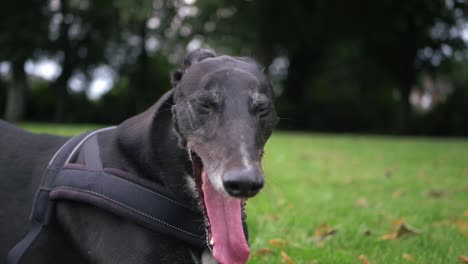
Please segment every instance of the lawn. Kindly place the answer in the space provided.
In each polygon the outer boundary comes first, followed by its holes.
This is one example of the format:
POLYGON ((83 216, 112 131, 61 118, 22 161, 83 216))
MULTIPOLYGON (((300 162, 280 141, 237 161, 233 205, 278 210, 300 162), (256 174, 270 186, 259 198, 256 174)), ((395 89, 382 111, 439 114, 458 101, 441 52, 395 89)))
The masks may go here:
MULTIPOLYGON (((252 253, 250 263, 453 263, 461 263, 460 257, 468 255, 468 140, 424 138, 406 138, 346 135, 331 135, 277 132, 267 146, 264 164, 267 180, 266 187, 258 197, 248 202, 248 211, 252 253)), ((34 131, 71 135, 97 127, 92 125, 78 126, 62 126, 25 124, 22 126, 34 131)))

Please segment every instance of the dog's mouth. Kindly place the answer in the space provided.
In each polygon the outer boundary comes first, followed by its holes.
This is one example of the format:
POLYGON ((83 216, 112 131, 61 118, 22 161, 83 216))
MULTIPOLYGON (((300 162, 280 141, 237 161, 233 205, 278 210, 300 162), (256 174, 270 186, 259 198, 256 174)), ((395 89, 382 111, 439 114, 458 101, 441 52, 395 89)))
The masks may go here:
POLYGON ((222 264, 240 264, 246 263, 249 256, 249 249, 241 220, 245 218, 244 206, 245 208, 245 200, 233 198, 221 193, 214 188, 209 178, 202 160, 195 152, 191 151, 193 175, 196 185, 197 196, 199 204, 205 219, 205 226, 208 246, 212 249, 214 257, 222 264))

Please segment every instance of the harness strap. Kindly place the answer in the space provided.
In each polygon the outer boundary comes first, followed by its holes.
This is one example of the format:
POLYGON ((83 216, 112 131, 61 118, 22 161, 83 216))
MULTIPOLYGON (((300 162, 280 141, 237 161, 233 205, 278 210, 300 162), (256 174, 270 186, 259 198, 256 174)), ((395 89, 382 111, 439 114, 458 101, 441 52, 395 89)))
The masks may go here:
POLYGON ((97 134, 102 131, 115 128, 111 127, 73 137, 62 146, 53 157, 47 168, 35 197, 31 216, 32 226, 28 233, 8 254, 8 264, 16 264, 40 233, 54 218, 54 206, 56 200, 69 200, 86 203, 99 207, 114 214, 133 221, 149 229, 169 235, 201 248, 206 247, 206 238, 203 215, 198 211, 166 196, 104 170, 100 155, 97 134), (65 166, 77 157, 75 157, 81 147, 84 154, 85 167, 79 166, 65 166))
POLYGON ((85 159, 85 164, 88 169, 95 171, 103 171, 103 165, 100 156, 100 152, 98 144, 97 136, 95 135, 88 139, 84 144, 83 148, 85 159))
POLYGON ((7 263, 10 264, 15 264, 19 262, 20 258, 21 258, 32 243, 37 237, 39 235, 43 228, 43 224, 33 220, 32 223, 30 230, 24 238, 12 248, 8 254, 7 259, 7 263))
POLYGON ((43 187, 51 186, 60 170, 76 151, 81 142, 87 138, 88 136, 111 128, 103 128, 105 129, 98 130, 91 133, 89 132, 73 137, 66 142, 54 155, 50 161, 46 170, 42 177, 40 185, 34 199, 32 212, 31 213, 31 227, 25 237, 12 248, 8 254, 7 259, 7 264, 17 264, 26 251, 41 232, 45 226, 53 220, 53 206, 49 199, 50 188, 45 188, 43 187))
POLYGON ((205 239, 204 220, 201 214, 170 198, 122 178, 103 171, 99 172, 74 168, 64 168, 58 176, 51 190, 50 197, 53 200, 66 199, 91 204, 120 216, 138 223, 152 230, 167 234, 197 246, 205 246, 205 239))

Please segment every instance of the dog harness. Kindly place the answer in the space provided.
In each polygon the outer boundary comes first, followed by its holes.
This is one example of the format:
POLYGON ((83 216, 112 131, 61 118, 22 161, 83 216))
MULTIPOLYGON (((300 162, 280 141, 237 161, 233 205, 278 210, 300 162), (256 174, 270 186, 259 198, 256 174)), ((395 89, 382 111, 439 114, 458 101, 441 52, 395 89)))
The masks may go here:
POLYGON ((209 248, 207 242, 203 216, 198 208, 192 208, 173 199, 164 194, 128 180, 129 173, 115 168, 104 168, 100 156, 97 135, 101 132, 116 128, 110 127, 82 134, 74 137, 69 140, 57 151, 49 163, 35 196, 31 217, 31 228, 24 238, 12 248, 8 255, 7 264, 16 264, 39 234, 44 227, 53 223, 55 214, 54 210, 57 200, 67 200, 90 204, 137 223, 147 228, 176 238, 199 248, 209 248), (84 153, 85 164, 73 163, 77 158, 79 151, 84 153))

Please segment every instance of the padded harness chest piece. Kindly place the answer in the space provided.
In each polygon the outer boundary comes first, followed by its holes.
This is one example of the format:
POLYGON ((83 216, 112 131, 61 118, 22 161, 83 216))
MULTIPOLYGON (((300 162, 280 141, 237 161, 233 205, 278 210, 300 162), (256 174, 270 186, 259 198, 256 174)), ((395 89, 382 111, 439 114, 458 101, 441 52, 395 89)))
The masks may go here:
POLYGON ((36 194, 31 215, 31 228, 27 235, 8 253, 7 264, 16 264, 39 234, 44 227, 52 223, 55 215, 54 208, 57 200, 68 200, 91 204, 112 213, 133 221, 150 229, 176 238, 199 248, 207 248, 204 222, 204 218, 198 208, 192 208, 168 197, 161 193, 137 184, 119 176, 116 169, 112 169, 113 173, 103 167, 100 156, 97 135, 101 132, 116 128, 110 127, 91 132, 85 133, 72 138, 65 143, 55 154, 48 165, 36 194), (85 166, 71 163, 76 157, 79 150, 84 152, 85 166))

